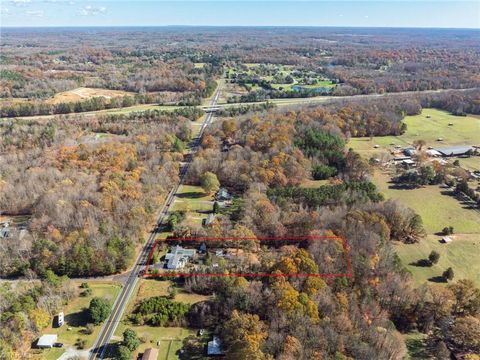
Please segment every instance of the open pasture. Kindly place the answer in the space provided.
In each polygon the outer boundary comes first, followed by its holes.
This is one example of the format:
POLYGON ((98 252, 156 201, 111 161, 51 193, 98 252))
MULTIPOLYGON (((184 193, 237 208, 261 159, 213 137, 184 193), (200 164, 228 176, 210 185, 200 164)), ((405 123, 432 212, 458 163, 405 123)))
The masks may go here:
POLYGON ((366 157, 374 156, 379 157, 383 154, 385 154, 396 145, 404 147, 412 146, 415 140, 424 140, 427 147, 439 148, 442 147, 462 145, 480 145, 480 118, 472 116, 456 116, 441 110, 428 108, 423 110, 420 115, 410 116, 406 116, 403 121, 407 125, 407 129, 405 133, 399 136, 389 136, 371 137, 351 138, 347 145, 366 157), (379 148, 374 148, 375 145, 379 145, 379 148), (438 141, 441 137, 442 141, 438 141))

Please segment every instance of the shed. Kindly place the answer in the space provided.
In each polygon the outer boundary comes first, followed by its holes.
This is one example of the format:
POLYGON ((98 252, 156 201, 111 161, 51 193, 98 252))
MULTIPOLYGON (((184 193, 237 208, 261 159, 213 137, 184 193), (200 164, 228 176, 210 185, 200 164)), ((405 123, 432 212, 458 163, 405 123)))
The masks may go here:
POLYGON ((214 336, 212 340, 208 342, 207 347, 207 355, 210 356, 220 356, 224 355, 220 338, 216 336, 214 336))
POLYGON ((443 236, 442 238, 442 242, 445 243, 450 243, 454 240, 451 237, 447 236, 443 236))
POLYGON ((40 337, 37 342, 37 347, 40 348, 52 348, 57 341, 58 339, 58 335, 54 334, 47 334, 40 337))
POLYGON ((64 312, 60 312, 57 316, 57 326, 60 327, 64 325, 64 312))
POLYGON ((431 157, 437 157, 443 155, 440 152, 434 149, 430 149, 426 151, 427 155, 429 155, 431 157))
POLYGON ((209 225, 214 221, 215 217, 216 216, 212 213, 210 213, 206 216, 208 217, 204 219, 203 220, 202 222, 204 226, 208 226, 209 225))
POLYGON ((147 348, 144 352, 142 356, 142 360, 157 360, 159 353, 158 349, 154 348, 147 348))
POLYGON ((412 148, 407 148, 403 150, 403 151, 406 156, 410 156, 410 157, 416 154, 416 149, 412 148))

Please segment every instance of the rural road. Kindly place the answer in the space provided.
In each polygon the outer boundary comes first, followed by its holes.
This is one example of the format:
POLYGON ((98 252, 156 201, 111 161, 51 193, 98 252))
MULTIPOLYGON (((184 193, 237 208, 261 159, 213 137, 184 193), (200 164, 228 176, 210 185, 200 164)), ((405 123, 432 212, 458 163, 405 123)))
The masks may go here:
MULTIPOLYGON (((109 343, 121 319, 125 309, 138 281, 140 272, 144 269, 150 253, 153 247, 156 237, 160 230, 161 226, 167 217, 170 206, 173 204, 177 192, 184 180, 190 164, 193 158, 193 154, 197 151, 200 145, 203 134, 207 126, 212 122, 213 116, 213 112, 209 112, 206 116, 201 127, 199 134, 191 143, 191 153, 186 158, 185 164, 181 167, 179 181, 169 194, 158 216, 157 224, 150 234, 149 238, 140 253, 131 271, 114 303, 111 314, 103 325, 98 337, 93 347, 90 351, 89 360, 102 359, 105 355, 107 351, 109 343)), ((211 106, 215 106, 219 98, 220 90, 217 90, 211 101, 211 106)))

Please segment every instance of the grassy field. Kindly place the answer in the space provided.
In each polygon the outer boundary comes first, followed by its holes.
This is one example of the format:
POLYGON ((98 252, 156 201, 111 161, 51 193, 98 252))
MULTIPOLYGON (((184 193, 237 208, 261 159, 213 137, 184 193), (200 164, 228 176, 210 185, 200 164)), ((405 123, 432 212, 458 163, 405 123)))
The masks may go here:
POLYGON ((394 145, 398 145, 405 147, 413 144, 414 140, 425 140, 427 146, 438 147, 444 147, 458 145, 480 145, 480 119, 472 116, 455 116, 441 110, 433 109, 423 109, 422 113, 419 115, 405 117, 404 122, 407 126, 407 130, 402 136, 395 136, 352 138, 347 145, 367 157, 376 156, 382 153, 387 153, 390 148, 394 145), (374 145, 378 145, 381 147, 374 150, 374 145), (443 141, 437 141, 438 138, 443 138, 443 141), (450 122, 454 126, 449 126, 450 122))
MULTIPOLYGON (((194 335, 196 332, 190 329, 178 327, 169 327, 137 326, 128 321, 128 315, 132 313, 137 302, 143 299, 155 296, 164 296, 168 295, 168 288, 173 284, 169 281, 151 279, 141 279, 134 292, 136 295, 131 298, 124 316, 115 333, 114 342, 120 341, 122 336, 123 331, 127 328, 132 328, 143 341, 137 351, 132 355, 134 359, 140 354, 144 352, 146 348, 155 347, 159 349, 159 360, 163 360, 178 359, 177 351, 182 347, 182 340, 189 335, 194 335), (157 345, 159 341, 160 345, 157 345)), ((192 304, 206 300, 210 297, 196 294, 191 294, 179 291, 173 300, 192 304)))
POLYGON ((421 215, 427 233, 432 234, 439 232, 446 226, 453 226, 456 233, 476 234, 480 234, 480 213, 474 210, 464 208, 460 201, 449 195, 441 194, 446 190, 437 185, 427 186, 421 188, 405 190, 403 189, 394 189, 390 187, 393 184, 388 183, 390 176, 387 174, 376 171, 373 181, 384 195, 388 198, 396 199, 405 205, 414 209, 417 213, 421 215))
POLYGON ((444 244, 439 241, 440 237, 435 235, 429 235, 417 244, 396 244, 395 248, 404 265, 412 274, 416 283, 419 285, 431 279, 433 280, 442 275, 443 271, 449 267, 453 268, 455 275, 454 280, 467 278, 475 282, 477 286, 480 286, 480 234, 458 234, 452 236, 453 242, 448 244, 444 244), (440 255, 440 259, 438 263, 430 267, 421 267, 414 264, 421 259, 427 259, 432 250, 437 251, 440 255))
POLYGON ((96 88, 91 88, 82 87, 56 94, 55 94, 53 98, 47 100, 47 103, 54 104, 76 102, 87 100, 94 97, 102 97, 108 99, 116 97, 122 97, 127 95, 134 96, 135 93, 117 90, 113 90, 96 88))
MULTIPOLYGON (((112 283, 94 282, 89 283, 92 290, 92 295, 85 297, 80 296, 72 301, 64 307, 65 320, 65 324, 60 328, 50 326, 41 333, 46 334, 58 334, 58 341, 64 343, 65 347, 74 346, 77 339, 86 340, 86 348, 92 347, 102 325, 95 326, 92 334, 85 334, 84 330, 87 323, 87 318, 84 309, 88 308, 90 302, 93 297, 107 298, 113 303, 120 290, 120 286, 112 283)), ((42 357, 46 359, 57 359, 65 349, 49 349, 42 352, 42 357)), ((80 287, 80 281, 76 284, 80 287)))
POLYGON ((451 266, 454 270, 456 279, 467 278, 473 280, 476 284, 480 285, 480 239, 480 213, 474 210, 465 208, 458 200, 451 196, 442 194, 443 189, 439 186, 427 186, 422 188, 407 190, 402 190, 389 188, 389 175, 377 171, 373 180, 383 194, 388 198, 396 199, 405 205, 411 208, 421 215, 428 235, 417 244, 395 244, 396 250, 403 263, 412 274, 417 284, 421 284, 430 279, 440 276, 445 269, 451 266), (439 263, 430 267, 423 267, 415 265, 418 260, 426 259, 433 249, 441 254, 439 263), (453 243, 443 244, 439 242, 441 236, 435 235, 446 226, 453 226, 455 231, 453 243))
POLYGON ((476 171, 480 171, 480 158, 478 155, 477 157, 461 158, 459 159, 460 165, 463 168, 467 170, 476 171))
POLYGON ((205 194, 202 188, 198 186, 188 185, 182 185, 179 190, 175 201, 172 206, 172 211, 187 211, 187 219, 191 219, 195 222, 199 222, 201 225, 201 219, 205 218, 208 212, 212 211, 213 207, 213 195, 205 194))

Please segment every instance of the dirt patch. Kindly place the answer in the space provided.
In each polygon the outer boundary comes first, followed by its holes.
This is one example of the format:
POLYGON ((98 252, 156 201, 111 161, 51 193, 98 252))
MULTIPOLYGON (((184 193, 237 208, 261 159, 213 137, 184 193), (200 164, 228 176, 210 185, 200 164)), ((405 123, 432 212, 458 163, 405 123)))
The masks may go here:
POLYGON ((102 97, 106 99, 110 99, 116 97, 122 97, 128 95, 134 96, 134 93, 126 92, 126 91, 103 89, 91 88, 80 87, 75 89, 56 94, 53 98, 47 100, 47 103, 54 104, 62 103, 77 102, 87 100, 94 97, 102 97))

